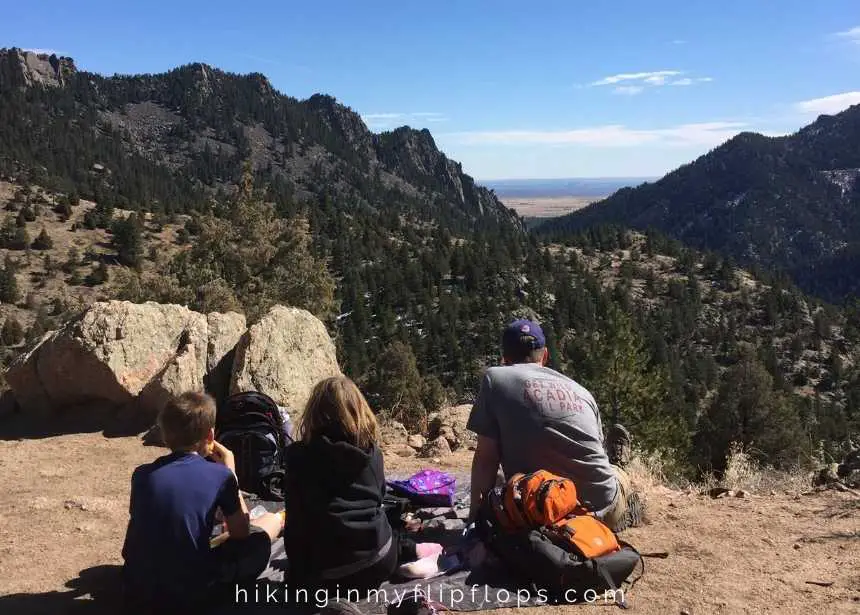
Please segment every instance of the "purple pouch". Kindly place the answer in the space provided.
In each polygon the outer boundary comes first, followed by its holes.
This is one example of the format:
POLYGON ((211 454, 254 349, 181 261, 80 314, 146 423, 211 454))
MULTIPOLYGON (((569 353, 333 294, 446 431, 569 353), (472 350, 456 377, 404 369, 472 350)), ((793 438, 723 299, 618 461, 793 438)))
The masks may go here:
POLYGON ((406 480, 400 480, 388 481, 388 484, 396 494, 409 499, 411 503, 419 507, 452 507, 455 499, 456 479, 448 474, 438 470, 426 469, 418 472, 406 480))

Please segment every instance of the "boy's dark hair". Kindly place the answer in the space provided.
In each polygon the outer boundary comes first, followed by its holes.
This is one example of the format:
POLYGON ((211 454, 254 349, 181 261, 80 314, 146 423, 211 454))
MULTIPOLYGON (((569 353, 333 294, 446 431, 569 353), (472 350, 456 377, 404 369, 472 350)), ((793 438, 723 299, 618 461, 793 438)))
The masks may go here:
POLYGON ((208 431, 216 425, 216 407, 214 399, 205 393, 193 392, 188 392, 170 400, 159 414, 157 421, 165 443, 171 450, 191 450, 198 446, 207 435, 208 431))

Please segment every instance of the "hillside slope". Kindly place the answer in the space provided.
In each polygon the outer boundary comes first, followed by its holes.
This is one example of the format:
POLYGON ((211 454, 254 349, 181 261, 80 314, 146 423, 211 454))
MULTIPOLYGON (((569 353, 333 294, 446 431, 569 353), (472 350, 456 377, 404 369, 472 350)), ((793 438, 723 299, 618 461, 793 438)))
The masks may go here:
POLYGON ((743 133, 695 161, 680 168, 656 182, 621 190, 607 199, 582 210, 544 224, 539 230, 545 235, 558 238, 581 229, 609 223, 641 229, 655 228, 694 247, 717 251, 744 264, 788 272, 803 289, 835 302, 860 290, 860 269, 846 266, 857 262, 860 224, 860 104, 832 117, 824 116, 791 136, 772 138, 753 133, 743 133), (833 274, 834 267, 840 267, 839 275, 833 274))

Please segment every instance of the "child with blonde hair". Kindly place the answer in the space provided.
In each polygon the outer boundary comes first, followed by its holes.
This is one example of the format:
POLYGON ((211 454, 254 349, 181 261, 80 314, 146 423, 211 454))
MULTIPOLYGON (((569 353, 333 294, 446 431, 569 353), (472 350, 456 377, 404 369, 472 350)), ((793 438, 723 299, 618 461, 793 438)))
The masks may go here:
POLYGON ((285 532, 285 540, 290 570, 290 588, 331 588, 363 590, 375 588, 390 577, 400 565, 422 559, 431 569, 443 547, 432 543, 418 544, 392 529, 383 507, 385 480, 382 454, 378 445, 378 426, 376 418, 358 387, 348 378, 340 376, 323 380, 314 387, 298 425, 298 440, 287 449, 287 505, 289 520, 285 532))

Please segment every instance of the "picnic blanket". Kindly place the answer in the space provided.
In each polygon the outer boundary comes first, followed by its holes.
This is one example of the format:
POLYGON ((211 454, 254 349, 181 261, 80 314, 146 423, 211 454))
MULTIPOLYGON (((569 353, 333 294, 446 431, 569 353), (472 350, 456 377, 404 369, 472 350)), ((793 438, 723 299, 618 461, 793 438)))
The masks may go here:
MULTIPOLYGON (((546 597, 529 588, 525 588, 504 570, 495 567, 470 571, 464 570, 430 579, 386 582, 377 590, 355 600, 353 594, 348 600, 365 615, 379 615, 385 613, 389 603, 397 604, 407 593, 419 588, 432 600, 452 611, 471 611, 518 607, 537 606, 546 603, 546 597)), ((290 604, 295 598, 295 588, 290 588, 288 582, 289 564, 282 537, 272 545, 270 564, 258 579, 258 586, 248 589, 247 594, 239 594, 237 602, 223 613, 243 613, 266 612, 277 609, 283 612, 309 612, 290 604)), ((424 529, 416 535, 416 540, 439 542, 446 546, 455 546, 460 539, 468 513, 470 485, 467 477, 458 475, 453 507, 429 507, 415 510, 415 515, 424 520, 424 529)), ((246 496, 249 507, 261 505, 273 513, 283 506, 279 503, 262 501, 252 496, 246 496)), ((311 610, 318 610, 324 597, 301 594, 298 598, 309 601, 311 610)), ((328 596, 328 600, 336 600, 338 596, 328 596)), ((344 595, 341 600, 349 598, 344 595)))

